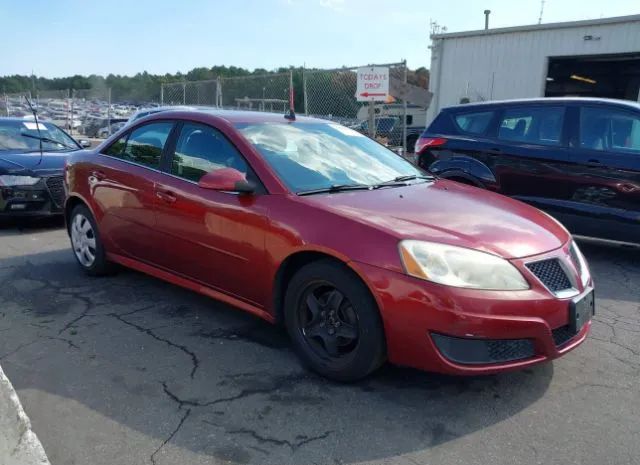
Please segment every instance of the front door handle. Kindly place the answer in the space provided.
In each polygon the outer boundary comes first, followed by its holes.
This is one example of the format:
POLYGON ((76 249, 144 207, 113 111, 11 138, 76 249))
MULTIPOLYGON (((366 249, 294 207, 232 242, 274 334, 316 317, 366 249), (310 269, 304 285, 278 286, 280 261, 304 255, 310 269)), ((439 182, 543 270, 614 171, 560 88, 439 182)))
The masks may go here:
POLYGON ((172 203, 176 202, 177 198, 172 192, 166 191, 156 191, 156 196, 161 200, 167 203, 172 203))
POLYGON ((502 150, 498 148, 489 148, 491 149, 487 149, 486 152, 493 155, 500 155, 502 154, 502 150))
POLYGON ((591 159, 587 161, 587 166, 592 167, 598 167, 602 166, 602 164, 599 160, 593 159, 591 159))

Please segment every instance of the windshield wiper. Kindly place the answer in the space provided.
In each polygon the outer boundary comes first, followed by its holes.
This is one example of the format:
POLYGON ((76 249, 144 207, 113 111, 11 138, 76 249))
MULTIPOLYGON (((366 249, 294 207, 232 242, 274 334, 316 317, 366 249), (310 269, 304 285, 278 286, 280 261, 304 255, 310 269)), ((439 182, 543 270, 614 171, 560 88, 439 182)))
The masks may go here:
POLYGON ((391 180, 380 183, 375 185, 374 188, 386 187, 391 186, 401 186, 408 185, 407 182, 409 181, 421 179, 422 180, 429 180, 431 181, 435 179, 433 176, 421 175, 405 175, 403 176, 399 176, 391 180))
POLYGON ((59 141, 46 137, 42 137, 34 135, 24 133, 20 134, 24 137, 32 138, 38 140, 42 140, 40 141, 45 142, 57 144, 69 149, 77 149, 77 147, 71 146, 59 141))
POLYGON ((328 187, 323 188, 304 191, 297 192, 297 195, 301 196, 306 195, 310 195, 322 193, 333 193, 346 191, 357 190, 368 190, 372 189, 372 186, 365 184, 335 184, 328 187))

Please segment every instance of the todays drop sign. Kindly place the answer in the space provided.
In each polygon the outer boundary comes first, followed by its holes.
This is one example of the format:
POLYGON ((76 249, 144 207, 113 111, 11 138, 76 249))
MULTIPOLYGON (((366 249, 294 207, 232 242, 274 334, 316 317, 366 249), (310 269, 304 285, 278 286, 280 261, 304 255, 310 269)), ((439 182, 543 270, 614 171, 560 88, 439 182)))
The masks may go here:
POLYGON ((389 67, 377 67, 363 67, 357 69, 357 84, 356 97, 357 101, 384 101, 388 98, 389 92, 389 67))

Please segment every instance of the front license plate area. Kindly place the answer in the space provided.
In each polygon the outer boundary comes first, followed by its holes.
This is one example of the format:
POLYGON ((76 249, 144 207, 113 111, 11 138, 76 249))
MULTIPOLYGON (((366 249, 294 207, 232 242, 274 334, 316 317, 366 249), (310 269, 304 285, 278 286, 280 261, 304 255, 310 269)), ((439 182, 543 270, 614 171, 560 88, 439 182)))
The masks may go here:
POLYGON ((589 292, 580 297, 573 300, 570 305, 569 314, 570 312, 569 318, 572 331, 577 334, 587 322, 591 319, 595 312, 595 306, 594 291, 590 290, 589 292))

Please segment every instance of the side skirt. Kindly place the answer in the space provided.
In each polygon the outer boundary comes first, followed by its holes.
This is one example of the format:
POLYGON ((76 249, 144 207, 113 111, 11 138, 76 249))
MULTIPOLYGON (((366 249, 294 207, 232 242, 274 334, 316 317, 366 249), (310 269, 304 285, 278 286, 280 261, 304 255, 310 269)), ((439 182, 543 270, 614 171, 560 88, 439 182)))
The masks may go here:
POLYGON ((271 323, 275 323, 275 317, 269 313, 260 308, 223 293, 201 284, 147 264, 138 261, 121 255, 111 253, 107 253, 108 259, 125 267, 133 269, 187 289, 194 291, 225 303, 257 316, 271 323))

